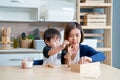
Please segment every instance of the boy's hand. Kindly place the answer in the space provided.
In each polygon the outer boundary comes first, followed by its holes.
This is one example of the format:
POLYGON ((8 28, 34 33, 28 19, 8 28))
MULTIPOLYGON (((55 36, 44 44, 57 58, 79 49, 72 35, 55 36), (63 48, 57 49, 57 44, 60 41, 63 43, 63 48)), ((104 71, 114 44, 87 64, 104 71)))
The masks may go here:
POLYGON ((61 47, 64 49, 65 48, 68 43, 69 45, 69 41, 67 40, 66 40, 62 43, 61 47))

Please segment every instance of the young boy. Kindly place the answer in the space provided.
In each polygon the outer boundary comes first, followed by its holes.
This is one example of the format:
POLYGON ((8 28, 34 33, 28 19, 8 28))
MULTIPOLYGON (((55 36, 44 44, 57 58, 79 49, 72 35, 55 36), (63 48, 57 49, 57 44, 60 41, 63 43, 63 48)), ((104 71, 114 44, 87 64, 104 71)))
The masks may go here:
POLYGON ((61 38, 60 32, 57 30, 53 28, 51 28, 47 29, 44 33, 44 34, 43 38, 46 45, 43 50, 43 54, 45 58, 44 59, 44 63, 42 64, 48 64, 61 65, 61 60, 63 62, 61 59, 61 55, 65 55, 67 53, 64 51, 62 51, 65 47, 68 43, 69 45, 69 42, 67 41, 65 41, 61 44, 60 40, 61 38))

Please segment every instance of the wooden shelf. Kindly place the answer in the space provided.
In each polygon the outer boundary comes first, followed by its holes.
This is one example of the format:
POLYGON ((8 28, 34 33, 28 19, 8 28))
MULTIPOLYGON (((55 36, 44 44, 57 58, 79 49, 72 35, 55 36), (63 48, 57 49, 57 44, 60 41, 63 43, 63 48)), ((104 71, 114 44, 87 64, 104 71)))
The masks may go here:
POLYGON ((55 20, 57 21, 53 20, 41 19, 38 21, 45 22, 77 22, 77 20, 55 20))
POLYGON ((95 48, 95 50, 100 51, 112 51, 112 49, 110 48, 95 48))
POLYGON ((93 3, 95 4, 91 3, 80 3, 80 7, 82 8, 83 6, 83 8, 88 7, 88 8, 93 7, 105 8, 106 7, 111 7, 113 5, 110 3, 93 3))
POLYGON ((77 8, 76 7, 77 11, 77 22, 80 23, 81 23, 82 27, 85 31, 85 38, 96 39, 97 39, 97 43, 99 47, 100 45, 100 47, 94 49, 98 51, 103 51, 106 57, 106 60, 104 62, 105 64, 112 65, 112 4, 113 6, 112 1, 114 0, 104 0, 103 4, 101 1, 101 4, 98 0, 98 3, 97 0, 96 1, 96 2, 91 2, 93 1, 89 2, 91 1, 85 3, 85 2, 83 3, 79 1, 81 0, 77 0, 76 6, 77 8), (93 16, 89 18, 90 14, 92 14, 93 16), (98 17, 94 17, 97 13, 98 17), (102 15, 105 15, 105 17, 102 17, 102 15))
POLYGON ((98 26, 100 25, 96 26, 92 25, 94 26, 82 26, 83 29, 111 29, 113 27, 111 26, 100 26, 102 25, 98 26))

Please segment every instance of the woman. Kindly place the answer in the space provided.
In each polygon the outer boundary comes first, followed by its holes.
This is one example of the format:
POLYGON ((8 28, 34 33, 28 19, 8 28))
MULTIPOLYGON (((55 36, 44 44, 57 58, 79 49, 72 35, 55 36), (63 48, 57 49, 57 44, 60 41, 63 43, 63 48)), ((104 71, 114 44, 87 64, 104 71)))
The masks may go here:
MULTIPOLYGON (((81 64, 94 62, 98 61, 102 61, 105 60, 105 57, 103 53, 101 52, 99 52, 95 50, 91 47, 87 45, 82 45, 81 43, 83 42, 84 38, 84 33, 82 28, 81 25, 76 22, 70 22, 72 23, 68 23, 65 28, 64 33, 64 40, 68 40, 71 46, 72 46, 71 49, 71 54, 72 52, 71 57, 72 62, 76 63, 80 63, 81 64)), ((69 51, 65 56, 63 54, 63 58, 68 59, 68 55, 69 51)), ((61 60, 64 61, 64 60, 65 59, 61 60)))

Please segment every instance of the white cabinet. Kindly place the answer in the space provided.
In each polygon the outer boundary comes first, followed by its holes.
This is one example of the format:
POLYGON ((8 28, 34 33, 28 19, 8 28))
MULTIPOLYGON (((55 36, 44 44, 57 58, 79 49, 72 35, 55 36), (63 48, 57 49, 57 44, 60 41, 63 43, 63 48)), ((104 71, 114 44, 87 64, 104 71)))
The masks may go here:
POLYGON ((47 0, 40 0, 40 20, 46 21, 50 21, 57 22, 55 21, 60 22, 68 22, 71 21, 69 22, 74 21, 76 20, 76 0, 51 0, 53 1, 47 0))
POLYGON ((4 6, 13 7, 28 7, 35 8, 39 6, 39 0, 0 0, 0 6, 4 6))
POLYGON ((39 0, 0 0, 0 21, 28 21, 29 22, 38 21, 39 11, 39 0))
POLYGON ((21 60, 25 58, 31 57, 35 60, 42 60, 43 59, 43 55, 40 53, 6 53, 8 54, 5 53, 1 54, 0 52, 0 66, 20 66, 21 64, 21 60))
POLYGON ((41 50, 30 49, 22 48, 14 48, 16 49, 6 50, 0 50, 0 66, 20 66, 21 64, 21 60, 25 58, 31 57, 35 60, 43 60, 43 55, 41 50))
POLYGON ((62 22, 67 22, 76 21, 76 0, 50 0, 52 1, 48 0, 0 0, 0 21, 10 21, 27 22, 36 22, 43 21, 62 22))

